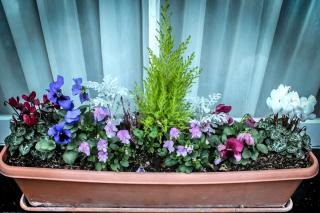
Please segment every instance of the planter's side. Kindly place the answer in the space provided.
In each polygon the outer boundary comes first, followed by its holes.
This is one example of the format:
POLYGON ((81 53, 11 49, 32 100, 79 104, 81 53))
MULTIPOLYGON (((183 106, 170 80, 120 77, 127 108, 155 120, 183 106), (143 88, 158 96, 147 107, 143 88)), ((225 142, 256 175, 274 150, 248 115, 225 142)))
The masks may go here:
POLYGON ((197 173, 189 174, 165 173, 150 173, 138 174, 140 173, 80 171, 57 169, 35 168, 16 167, 5 164, 6 150, 4 147, 0 155, 0 170, 2 174, 14 178, 25 195, 32 205, 44 204, 48 206, 109 207, 219 207, 238 207, 242 205, 249 207, 260 206, 280 206, 285 204, 301 182, 304 179, 310 178, 316 175, 318 171, 318 162, 315 156, 311 153, 310 157, 312 164, 309 168, 260 171, 238 172, 197 173))
POLYGON ((35 180, 18 179, 16 180, 30 203, 35 206, 42 204, 46 206, 100 207, 235 207, 244 206, 249 207, 264 206, 271 207, 284 205, 301 182, 298 180, 273 182, 247 183, 212 185, 178 185, 174 186, 170 185, 135 185, 88 183, 83 183, 55 181, 35 180))

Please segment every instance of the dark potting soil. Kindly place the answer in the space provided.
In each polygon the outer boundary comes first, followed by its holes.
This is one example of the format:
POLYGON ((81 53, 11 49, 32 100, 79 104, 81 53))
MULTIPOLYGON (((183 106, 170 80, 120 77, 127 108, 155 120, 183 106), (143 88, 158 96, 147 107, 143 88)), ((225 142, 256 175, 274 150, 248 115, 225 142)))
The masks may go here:
MULTIPOLYGON (((310 166, 310 161, 309 163, 308 158, 302 159, 289 158, 285 156, 274 153, 269 153, 268 155, 260 156, 257 161, 253 161, 246 165, 228 163, 223 163, 217 167, 211 168, 203 172, 208 172, 215 171, 213 172, 234 171, 262 170, 280 169, 299 168, 305 168, 310 166)), ((65 164, 61 157, 61 153, 56 153, 51 159, 47 160, 40 160, 36 158, 32 157, 32 155, 23 156, 13 155, 14 156, 7 155, 6 163, 13 166, 33 167, 52 168, 66 169, 81 170, 95 170, 94 164, 83 159, 78 160, 72 165, 65 164)), ((130 167, 125 170, 128 172, 132 172, 136 171, 139 165, 145 165, 145 170, 148 172, 174 172, 175 170, 171 168, 164 168, 159 158, 152 156, 139 155, 138 160, 140 162, 132 162, 130 167)))

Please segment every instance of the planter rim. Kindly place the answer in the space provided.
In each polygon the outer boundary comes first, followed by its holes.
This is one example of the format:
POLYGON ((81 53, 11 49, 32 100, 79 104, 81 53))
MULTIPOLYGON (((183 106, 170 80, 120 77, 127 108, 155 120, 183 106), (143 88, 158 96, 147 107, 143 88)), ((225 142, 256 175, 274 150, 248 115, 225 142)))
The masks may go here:
POLYGON ((306 168, 280 169, 267 170, 245 171, 218 172, 198 173, 193 173, 189 174, 170 172, 171 173, 149 172, 143 173, 127 172, 97 171, 77 170, 44 168, 11 166, 4 162, 8 154, 6 145, 0 153, 0 173, 7 177, 25 179, 49 180, 56 181, 84 182, 97 183, 121 184, 168 185, 198 185, 239 183, 258 182, 293 180, 309 179, 317 175, 319 168, 318 161, 314 154, 310 151, 310 156, 311 166, 306 168))

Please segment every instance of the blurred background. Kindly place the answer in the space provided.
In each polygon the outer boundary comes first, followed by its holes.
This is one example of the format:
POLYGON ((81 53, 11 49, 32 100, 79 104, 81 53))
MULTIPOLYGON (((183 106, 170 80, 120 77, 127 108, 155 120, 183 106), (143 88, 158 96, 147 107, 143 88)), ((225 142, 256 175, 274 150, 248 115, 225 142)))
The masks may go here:
MULTIPOLYGON (((191 95, 206 96, 216 92, 223 93, 222 102, 233 105, 233 116, 239 116, 248 112, 260 117, 268 113, 265 101, 271 90, 281 83, 288 84, 302 96, 313 94, 320 100, 319 90, 320 86, 320 0, 279 0, 275 1, 261 0, 170 0, 171 21, 176 44, 191 34, 191 41, 187 54, 195 51, 196 55, 193 66, 200 66, 204 70, 190 92, 191 95)), ((0 1, 0 96, 1 100, 34 90, 41 95, 58 73, 65 77, 65 91, 71 89, 72 77, 83 77, 84 80, 101 81, 105 73, 117 77, 122 85, 132 89, 136 83, 141 84, 146 75, 142 68, 148 64, 147 46, 157 52, 157 45, 154 37, 162 1, 158 0, 4 0, 0 1)), ((8 109, 0 104, 0 115, 8 114, 8 109)), ((319 118, 319 103, 316 110, 319 118)))

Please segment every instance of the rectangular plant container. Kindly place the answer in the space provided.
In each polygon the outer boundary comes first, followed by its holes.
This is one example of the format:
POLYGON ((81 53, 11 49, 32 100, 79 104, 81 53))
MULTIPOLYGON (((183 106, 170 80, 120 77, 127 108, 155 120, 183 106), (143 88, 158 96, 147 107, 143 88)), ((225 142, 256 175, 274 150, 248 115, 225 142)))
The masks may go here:
POLYGON ((0 170, 3 175, 14 178, 32 207, 42 205, 46 206, 83 207, 120 207, 169 208, 230 207, 270 207, 283 206, 288 201, 303 179, 308 179, 314 177, 318 171, 318 162, 315 156, 311 152, 310 156, 311 166, 307 168, 252 171, 196 173, 189 174, 175 173, 155 173, 105 172, 59 169, 8 166, 5 162, 7 154, 7 149, 3 148, 0 157, 0 170))

